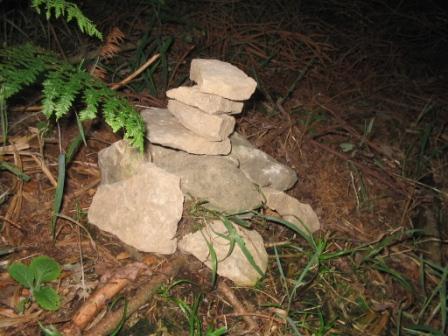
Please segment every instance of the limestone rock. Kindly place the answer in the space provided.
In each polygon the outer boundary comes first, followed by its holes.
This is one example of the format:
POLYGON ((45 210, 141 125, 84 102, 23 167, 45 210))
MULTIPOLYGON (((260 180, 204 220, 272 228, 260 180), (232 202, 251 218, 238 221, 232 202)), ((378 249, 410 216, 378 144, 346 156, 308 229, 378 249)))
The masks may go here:
POLYGON ((89 221, 102 229, 115 235, 125 243, 145 252, 152 252, 166 254, 171 254, 175 252, 177 243, 175 236, 177 229, 177 225, 181 218, 183 209, 183 195, 181 190, 179 177, 166 172, 151 163, 146 163, 140 167, 136 175, 124 180, 109 184, 99 185, 88 212, 89 221))
POLYGON ((167 91, 166 94, 169 98, 175 99, 185 104, 196 107, 205 112, 211 114, 220 114, 225 113, 234 114, 241 113, 243 108, 243 103, 232 101, 216 95, 204 93, 200 91, 197 85, 192 87, 179 87, 167 91))
POLYGON ((173 148, 180 149, 193 154, 220 155, 225 155, 229 153, 231 148, 230 141, 229 139, 221 141, 210 141, 202 137, 195 134, 181 125, 179 121, 166 109, 150 108, 140 112, 146 124, 147 130, 147 138, 153 143, 159 144, 173 148))
POLYGON ((241 135, 236 132, 234 132, 231 137, 232 151, 231 149, 230 157, 236 158, 240 164, 240 168, 249 179, 258 185, 264 187, 271 187, 278 190, 286 190, 291 188, 297 181, 297 176, 294 170, 278 162, 271 156, 255 147, 241 135))
POLYGON ((185 195, 190 195, 195 198, 209 201, 209 207, 229 213, 233 213, 245 210, 250 210, 256 208, 262 204, 263 198, 255 186, 238 168, 233 162, 222 157, 214 156, 199 156, 164 148, 159 146, 151 145, 150 150, 153 158, 153 162, 158 166, 173 174, 178 175, 181 179, 181 187, 185 195))
POLYGON ((191 61, 190 75, 190 79, 197 83, 200 91, 205 93, 214 94, 232 100, 241 101, 249 99, 255 90, 257 85, 256 81, 235 66, 229 63, 213 59, 195 59, 191 61))
POLYGON ((262 188, 262 193, 264 194, 266 201, 266 206, 272 210, 276 211, 283 219, 296 225, 299 229, 311 232, 311 233, 320 229, 320 223, 317 215, 309 204, 302 203, 293 197, 286 194, 287 193, 270 188, 262 188))
MULTIPOLYGON (((230 246, 229 240, 219 236, 217 232, 224 235, 228 234, 227 229, 221 221, 215 220, 203 229, 194 233, 184 236, 179 242, 179 248, 184 252, 192 254, 211 269, 212 264, 208 247, 205 239, 212 244, 217 256, 218 262, 217 273, 220 275, 230 279, 240 286, 253 286, 262 276, 249 262, 238 245, 236 243, 232 253, 226 259, 230 246)), ((268 256, 264 247, 263 239, 259 233, 255 231, 242 228, 234 224, 235 229, 245 242, 245 245, 255 261, 263 275, 267 268, 268 256)))
POLYGON ((130 145, 126 140, 121 140, 114 143, 108 147, 101 150, 98 154, 98 163, 101 173, 101 184, 107 184, 116 182, 130 177, 134 175, 142 165, 150 161, 149 153, 141 153, 130 145))
POLYGON ((221 141, 226 139, 233 132, 235 125, 235 118, 227 115, 210 115, 198 109, 175 100, 169 100, 168 105, 168 109, 184 127, 201 136, 211 141, 221 141))

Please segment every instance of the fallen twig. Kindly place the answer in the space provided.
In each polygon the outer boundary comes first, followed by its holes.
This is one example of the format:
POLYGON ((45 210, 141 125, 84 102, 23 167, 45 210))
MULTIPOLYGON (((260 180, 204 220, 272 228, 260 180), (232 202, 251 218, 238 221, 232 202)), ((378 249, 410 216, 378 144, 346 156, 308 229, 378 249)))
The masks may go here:
POLYGON ((108 279, 104 286, 98 288, 78 310, 72 319, 72 324, 63 332, 67 335, 76 335, 80 331, 85 329, 88 325, 113 297, 129 284, 130 281, 134 281, 146 266, 144 264, 136 262, 138 263, 127 264, 124 268, 118 270, 113 276, 108 279))
MULTIPOLYGON (((134 296, 128 299, 126 318, 132 314, 144 304, 151 299, 160 284, 167 281, 178 273, 182 266, 187 264, 184 255, 173 259, 166 263, 164 267, 144 285, 138 289, 134 296)), ((123 318, 123 310, 118 310, 109 313, 104 319, 92 328, 83 333, 84 336, 95 336, 106 335, 113 331, 123 318)), ((78 328, 73 328, 73 324, 71 324, 72 329, 66 329, 64 335, 68 336, 73 335, 80 335, 81 330, 78 328)))
POLYGON ((125 85, 131 81, 141 73, 150 65, 154 63, 159 57, 160 56, 159 54, 155 54, 145 63, 141 66, 135 71, 127 77, 118 83, 117 83, 110 85, 111 90, 116 90, 121 87, 125 85))
POLYGON ((255 331, 258 327, 257 323, 250 317, 255 315, 247 310, 242 303, 236 296, 233 290, 222 281, 218 285, 219 292, 223 294, 230 302, 235 310, 237 315, 242 317, 248 325, 250 331, 255 331))

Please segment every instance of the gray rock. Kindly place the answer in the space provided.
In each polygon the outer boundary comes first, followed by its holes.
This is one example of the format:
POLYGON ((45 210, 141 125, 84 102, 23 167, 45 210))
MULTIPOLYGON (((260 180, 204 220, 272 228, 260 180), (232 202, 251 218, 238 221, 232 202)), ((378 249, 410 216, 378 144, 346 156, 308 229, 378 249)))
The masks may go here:
POLYGON ((114 143, 108 147, 101 150, 98 154, 98 163, 101 173, 101 184, 107 184, 116 182, 133 176, 140 168, 144 164, 151 161, 149 153, 141 153, 136 149, 130 146, 126 140, 121 140, 114 143))
POLYGON ((209 202, 210 207, 229 213, 233 213, 245 210, 250 210, 256 208, 262 204, 263 198, 257 188, 238 168, 233 162, 222 157, 216 156, 206 156, 192 155, 184 152, 176 151, 153 145, 150 149, 155 164, 169 172, 178 176, 181 178, 181 187, 184 193, 198 199, 205 200, 209 202))
POLYGON ((147 137, 150 141, 150 142, 173 148, 180 149, 193 154, 220 155, 225 155, 229 153, 231 149, 230 139, 228 139, 221 141, 210 141, 200 136, 185 128, 167 109, 150 108, 140 112, 146 124, 147 130, 147 137))
POLYGON ((211 141, 222 141, 228 138, 229 135, 233 132, 235 125, 235 118, 224 114, 216 115, 207 114, 199 109, 171 99, 168 103, 168 109, 184 127, 190 130, 196 134, 205 138, 211 141))
MULTIPOLYGON (((200 231, 186 235, 179 242, 179 247, 183 252, 192 254, 198 259, 210 268, 212 268, 212 262, 210 258, 210 252, 207 245, 206 240, 212 244, 217 256, 218 262, 217 273, 221 276, 231 279, 236 284, 242 286, 253 286, 262 276, 247 259, 238 245, 236 244, 231 254, 227 258, 230 246, 229 240, 222 237, 217 234, 227 235, 228 231, 224 225, 220 220, 215 220, 200 231)), ((234 226, 237 232, 243 239, 246 247, 254 259, 255 263, 264 275, 267 268, 268 260, 268 255, 264 247, 263 239, 259 233, 253 230, 248 230, 235 225, 234 226)))
POLYGON ((151 163, 146 163, 140 167, 135 176, 113 183, 99 186, 88 211, 88 218, 90 222, 105 231, 112 233, 124 242, 142 251, 166 254, 171 254, 175 252, 177 244, 175 236, 178 224, 182 215, 184 198, 180 186, 180 179, 175 175, 168 173, 151 163))
POLYGON ((287 193, 270 188, 262 188, 262 193, 264 194, 266 201, 266 206, 272 210, 276 211, 283 219, 296 225, 300 229, 311 233, 320 229, 320 222, 317 215, 309 204, 302 203, 293 197, 286 194, 287 193))
POLYGON ((235 102, 216 95, 204 93, 199 90, 198 86, 188 87, 185 86, 172 89, 166 92, 167 97, 177 100, 185 104, 196 107, 209 114, 220 114, 225 113, 234 114, 241 113, 243 108, 243 102, 235 102))
POLYGON ((190 74, 190 79, 197 83, 200 91, 206 93, 213 94, 232 100, 241 101, 249 99, 255 90, 257 85, 256 81, 232 64, 214 59, 195 59, 191 61, 190 74))
POLYGON ((297 181, 297 175, 294 170, 278 162, 271 156, 255 147, 241 135, 236 132, 234 132, 231 137, 232 150, 229 156, 238 160, 240 164, 240 168, 249 179, 260 186, 265 187, 271 187, 278 190, 289 190, 297 181))

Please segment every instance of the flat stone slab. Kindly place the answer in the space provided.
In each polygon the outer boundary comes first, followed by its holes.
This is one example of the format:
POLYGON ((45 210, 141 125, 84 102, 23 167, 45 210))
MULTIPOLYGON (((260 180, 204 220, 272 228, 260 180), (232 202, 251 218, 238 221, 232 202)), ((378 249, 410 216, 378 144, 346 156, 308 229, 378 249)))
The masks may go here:
POLYGON ((177 241, 175 237, 178 223, 182 217, 184 196, 180 188, 180 178, 167 172, 150 163, 142 165, 136 175, 124 180, 109 184, 99 185, 88 212, 88 221, 102 229, 115 235, 125 243, 145 252, 152 252, 166 254, 171 254, 175 252, 177 245, 177 241))
POLYGON ((181 180, 181 188, 185 195, 190 195, 197 199, 209 201, 208 207, 228 213, 234 213, 246 210, 251 210, 260 206, 263 202, 263 198, 258 189, 238 168, 236 164, 224 157, 216 156, 205 156, 193 155, 183 152, 170 149, 155 145, 151 145, 149 149, 153 158, 153 162, 158 166, 173 174, 179 176, 181 180))
POLYGON ((145 153, 141 153, 130 145, 126 140, 121 140, 114 143, 108 147, 101 150, 98 154, 98 163, 101 173, 101 184, 107 184, 116 182, 130 177, 136 174, 142 165, 151 161, 149 152, 145 153))
POLYGON ((243 103, 232 101, 216 95, 204 93, 200 91, 198 85, 190 87, 184 86, 168 90, 166 93, 167 97, 177 100, 185 104, 196 107, 205 112, 211 114, 223 114, 221 113, 236 114, 241 113, 243 108, 243 103))
POLYGON ((255 80, 248 76, 241 70, 235 66, 229 63, 214 59, 195 59, 191 61, 190 74, 190 79, 197 83, 200 91, 205 93, 214 94, 231 100, 242 101, 249 99, 256 89, 257 84, 255 80))
POLYGON ((227 115, 213 115, 205 113, 199 109, 185 104, 176 100, 170 99, 168 103, 168 109, 184 127, 190 130, 196 134, 205 138, 211 141, 222 141, 228 138, 230 134, 234 131, 235 125, 235 118, 227 115))
POLYGON ((238 160, 240 164, 240 168, 250 180, 262 187, 271 187, 275 189, 284 191, 290 189, 297 181, 297 174, 293 169, 282 164, 266 153, 253 146, 248 140, 235 131, 230 138, 231 139, 232 149, 229 156, 238 160))
POLYGON ((286 194, 287 193, 270 188, 262 188, 262 192, 266 200, 266 206, 272 210, 276 211, 282 218, 291 223, 296 225, 300 229, 311 233, 320 229, 320 222, 317 215, 309 204, 302 203, 293 197, 286 194))
POLYGON ((150 142, 173 148, 180 149, 187 152, 195 154, 218 155, 225 155, 229 153, 231 149, 230 139, 226 139, 222 141, 210 141, 194 133, 183 126, 167 109, 150 108, 141 111, 141 115, 146 123, 147 132, 146 136, 150 142))
POLYGON ((215 251, 218 259, 217 273, 221 276, 231 279, 236 284, 242 286, 254 286, 266 271, 268 262, 268 255, 264 247, 263 239, 259 233, 253 230, 249 230, 242 228, 237 225, 233 225, 237 233, 244 241, 246 247, 253 259, 261 274, 256 269, 248 260, 239 246, 235 244, 233 251, 229 256, 227 256, 230 251, 230 241, 217 234, 228 235, 227 229, 221 220, 216 220, 211 223, 209 223, 201 230, 184 236, 179 242, 179 247, 183 252, 192 254, 209 268, 212 269, 212 261, 210 258, 210 253, 206 240, 210 243, 215 251))

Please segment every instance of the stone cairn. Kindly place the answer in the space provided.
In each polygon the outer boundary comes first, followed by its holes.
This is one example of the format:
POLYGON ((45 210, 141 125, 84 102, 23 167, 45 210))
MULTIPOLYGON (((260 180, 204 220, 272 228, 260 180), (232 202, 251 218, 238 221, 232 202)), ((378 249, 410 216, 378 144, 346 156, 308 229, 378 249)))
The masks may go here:
POLYGON ((177 226, 182 216, 184 199, 191 196, 196 199, 208 201, 207 205, 225 213, 236 213, 257 208, 262 204, 301 229, 313 232, 320 228, 320 222, 312 208, 285 193, 298 181, 294 170, 280 163, 266 153, 256 148, 241 135, 234 131, 235 121, 234 115, 242 112, 244 101, 250 98, 256 88, 256 82, 235 66, 218 60, 196 59, 191 62, 190 79, 197 84, 191 87, 184 86, 172 89, 167 92, 169 100, 167 109, 149 108, 140 112, 146 123, 149 146, 144 154, 138 152, 123 140, 117 142, 99 152, 98 161, 101 172, 101 183, 92 201, 88 214, 89 221, 103 230, 114 234, 125 243, 145 252, 172 254, 179 248, 182 252, 191 254, 212 269, 208 244, 203 238, 213 245, 219 262, 218 274, 228 278, 240 285, 254 285, 267 269, 268 257, 262 237, 258 232, 235 226, 258 267, 251 265, 242 251, 236 247, 229 256, 229 241, 222 237, 228 232, 220 220, 212 221, 199 231, 188 234, 177 241, 177 226))
POLYGON ((190 77, 197 85, 190 87, 185 86, 172 89, 166 93, 169 98, 168 107, 169 115, 164 109, 151 109, 143 111, 142 115, 148 125, 149 137, 150 142, 185 151, 193 154, 224 155, 229 154, 231 150, 231 145, 229 137, 233 132, 235 127, 235 118, 231 115, 241 113, 243 106, 243 101, 249 99, 255 90, 257 83, 238 68, 228 63, 217 60, 201 59, 194 59, 191 64, 190 77))

